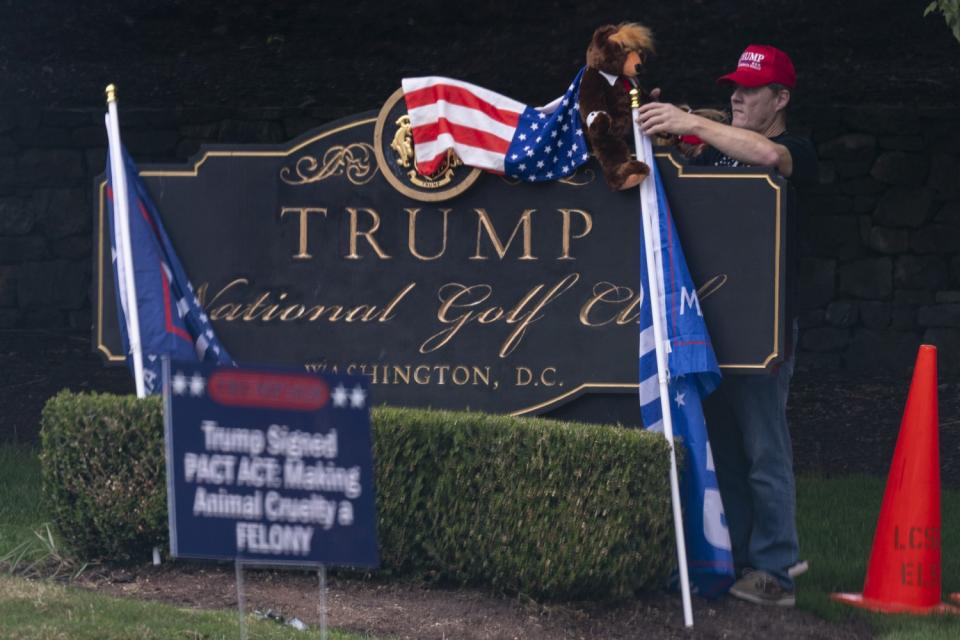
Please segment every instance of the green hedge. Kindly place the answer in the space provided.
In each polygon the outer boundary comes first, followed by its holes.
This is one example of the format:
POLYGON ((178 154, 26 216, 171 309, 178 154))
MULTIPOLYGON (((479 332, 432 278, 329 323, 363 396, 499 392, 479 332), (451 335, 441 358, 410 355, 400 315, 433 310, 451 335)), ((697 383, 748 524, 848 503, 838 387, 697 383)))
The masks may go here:
MULTIPOLYGON (((473 413, 378 408, 372 414, 382 566, 387 571, 550 598, 624 597, 641 588, 661 586, 674 562, 668 479, 668 449, 662 436, 632 430, 473 413)), ((167 545, 161 406, 159 400, 62 392, 47 403, 42 416, 42 463, 44 492, 61 536, 87 558, 134 559, 146 557, 152 545, 167 545)))

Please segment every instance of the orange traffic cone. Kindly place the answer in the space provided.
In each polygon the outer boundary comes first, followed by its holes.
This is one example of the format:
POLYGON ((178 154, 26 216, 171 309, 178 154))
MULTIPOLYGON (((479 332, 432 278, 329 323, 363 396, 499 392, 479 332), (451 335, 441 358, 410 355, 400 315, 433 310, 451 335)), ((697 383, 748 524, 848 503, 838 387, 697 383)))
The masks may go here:
POLYGON ((834 600, 879 612, 923 614, 960 611, 952 606, 941 602, 941 522, 936 347, 922 344, 919 351, 881 508, 862 594, 838 593, 831 595, 834 600))

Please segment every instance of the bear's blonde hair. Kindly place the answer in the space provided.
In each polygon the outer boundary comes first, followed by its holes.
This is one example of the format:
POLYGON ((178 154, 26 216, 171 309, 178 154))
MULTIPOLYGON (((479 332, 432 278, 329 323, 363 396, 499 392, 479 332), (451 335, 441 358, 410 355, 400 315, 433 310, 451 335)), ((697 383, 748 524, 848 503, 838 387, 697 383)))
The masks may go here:
POLYGON ((638 23, 630 22, 618 24, 616 32, 609 37, 609 41, 613 42, 617 44, 626 51, 635 51, 654 52, 654 45, 652 33, 648 28, 638 23))

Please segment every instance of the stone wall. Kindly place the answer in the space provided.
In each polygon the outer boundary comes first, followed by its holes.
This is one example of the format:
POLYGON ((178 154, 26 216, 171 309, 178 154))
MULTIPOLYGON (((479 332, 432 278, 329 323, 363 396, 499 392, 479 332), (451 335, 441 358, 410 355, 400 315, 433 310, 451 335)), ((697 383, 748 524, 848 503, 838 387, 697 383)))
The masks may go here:
POLYGON ((801 362, 808 367, 844 368, 859 371, 908 372, 921 341, 936 344, 941 350, 940 367, 944 373, 960 373, 960 108, 871 107, 865 108, 808 109, 795 115, 816 142, 820 163, 820 185, 801 194, 806 214, 801 272, 801 362))
MULTIPOLYGON (((955 108, 870 107, 864 108, 809 106, 794 114, 795 128, 813 136, 821 160, 820 185, 803 192, 801 202, 807 213, 802 262, 801 364, 806 367, 902 373, 908 371, 921 340, 941 347, 940 367, 946 373, 960 373, 960 112, 955 108)), ((91 322, 90 303, 93 179, 105 165, 105 135, 101 110, 51 110, 0 107, 0 328, 29 327, 88 329, 91 322)), ((124 142, 139 163, 184 161, 204 143, 279 143, 340 116, 317 107, 256 109, 204 108, 157 110, 124 108, 122 115, 124 142)))

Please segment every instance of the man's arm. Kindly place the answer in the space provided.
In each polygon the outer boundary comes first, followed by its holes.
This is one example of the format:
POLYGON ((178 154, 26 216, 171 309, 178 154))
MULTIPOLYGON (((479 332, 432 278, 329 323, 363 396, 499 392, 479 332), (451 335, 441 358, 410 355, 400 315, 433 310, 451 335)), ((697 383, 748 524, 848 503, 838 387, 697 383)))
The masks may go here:
POLYGON ((649 135, 664 133, 678 135, 695 135, 711 146, 730 157, 749 165, 776 167, 783 177, 790 177, 793 172, 793 159, 788 148, 752 131, 713 121, 682 110, 668 103, 651 102, 640 107, 639 120, 642 130, 649 135))

